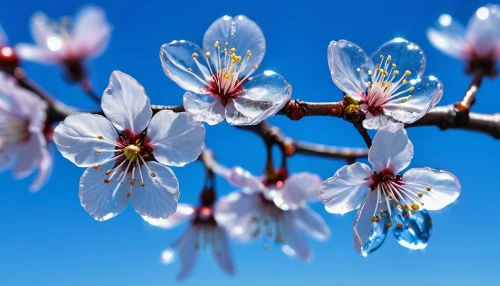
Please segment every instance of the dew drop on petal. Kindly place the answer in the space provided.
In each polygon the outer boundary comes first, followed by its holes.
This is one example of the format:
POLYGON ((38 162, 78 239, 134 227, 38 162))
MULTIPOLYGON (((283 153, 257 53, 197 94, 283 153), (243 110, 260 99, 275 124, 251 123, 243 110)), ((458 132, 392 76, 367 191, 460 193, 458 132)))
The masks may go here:
POLYGON ((432 223, 431 218, 429 214, 425 209, 412 213, 407 213, 406 217, 404 216, 402 211, 400 210, 393 209, 393 216, 395 211, 396 211, 402 226, 401 228, 396 227, 392 230, 398 242, 403 246, 410 249, 416 250, 425 248, 430 237, 432 230, 432 223))
POLYGON ((439 17, 439 24, 444 27, 451 25, 452 21, 452 17, 448 14, 444 14, 439 17))
POLYGON ((294 257, 296 253, 294 249, 293 249, 288 245, 283 245, 282 248, 283 253, 284 253, 289 256, 294 257))

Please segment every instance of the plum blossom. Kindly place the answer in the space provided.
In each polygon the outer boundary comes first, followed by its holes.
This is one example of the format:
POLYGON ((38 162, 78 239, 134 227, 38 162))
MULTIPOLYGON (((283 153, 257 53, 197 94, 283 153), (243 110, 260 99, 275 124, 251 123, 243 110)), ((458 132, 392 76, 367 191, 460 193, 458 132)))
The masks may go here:
POLYGON ((244 16, 240 15, 235 17, 225 16, 217 20, 209 27, 204 36, 202 49, 194 43, 182 40, 161 45, 160 54, 161 62, 166 75, 186 91, 183 98, 184 108, 197 120, 206 122, 211 125, 219 123, 226 118, 227 122, 233 125, 254 125, 277 113, 291 97, 292 88, 282 76, 272 71, 266 71, 262 74, 253 76, 265 54, 266 44, 263 33, 257 24, 244 16))
POLYGON ((457 178, 448 172, 429 168, 415 168, 408 170, 403 176, 398 173, 409 166, 414 153, 412 144, 401 125, 394 125, 380 130, 374 137, 373 144, 369 151, 368 159, 373 169, 362 163, 357 163, 345 166, 338 170, 335 175, 322 183, 320 191, 320 199, 325 205, 326 210, 331 213, 342 214, 358 209, 353 228, 353 240, 355 249, 360 255, 365 256, 378 249, 382 244, 391 227, 399 243, 404 246, 411 249, 420 249, 425 248, 431 233, 431 220, 427 210, 438 210, 443 208, 456 200, 460 193, 461 188, 457 178))
POLYGON ((0 71, 0 170, 8 167, 12 167, 13 173, 16 178, 19 179, 29 176, 35 169, 38 169, 37 177, 30 187, 30 191, 38 191, 44 184, 50 175, 52 167, 53 158, 48 148, 50 147, 48 143, 51 139, 50 129, 47 123, 46 119, 47 104, 33 93, 18 86, 14 79, 5 73, 0 71))
POLYGON ((419 46, 402 38, 396 38, 382 45, 372 56, 368 57, 362 48, 346 40, 332 41, 328 48, 328 62, 333 81, 346 95, 350 103, 362 110, 365 116, 363 126, 368 129, 379 129, 390 124, 399 122, 406 123, 412 123, 422 117, 433 107, 438 103, 441 98, 443 91, 442 83, 434 76, 422 77, 426 63, 425 55, 419 46))
POLYGON ((286 255, 306 261, 312 260, 312 255, 304 235, 307 234, 317 240, 323 241, 329 238, 330 232, 328 227, 322 217, 312 210, 306 203, 318 200, 318 191, 321 181, 318 176, 306 172, 294 174, 287 178, 283 173, 273 180, 263 180, 253 176, 247 171, 239 167, 228 169, 220 165, 215 165, 214 172, 224 177, 235 186, 243 188, 242 190, 233 192, 219 200, 215 208, 215 217, 218 223, 225 227, 230 235, 241 241, 251 241, 262 235, 264 239, 264 248, 268 248, 268 244, 273 242, 282 246, 282 250, 286 255))
POLYGON ((229 274, 233 274, 234 268, 230 251, 226 232, 218 224, 213 215, 213 208, 209 206, 196 207, 185 204, 179 204, 176 212, 172 216, 167 219, 155 219, 145 218, 146 221, 152 225, 166 229, 170 229, 175 227, 184 222, 189 221, 190 225, 183 235, 168 248, 163 251, 161 255, 161 263, 168 264, 172 262, 177 251, 182 266, 181 270, 177 277, 178 280, 182 280, 190 275, 196 263, 198 252, 201 248, 209 248, 214 260, 223 271, 229 274))
POLYGON ((59 22, 51 19, 47 15, 42 12, 38 12, 32 17, 31 24, 31 31, 36 45, 28 44, 20 44, 15 47, 20 57, 25 60, 35 61, 48 64, 60 64, 65 68, 69 79, 75 81, 80 81, 86 77, 83 65, 83 61, 97 56, 103 52, 107 45, 110 35, 111 27, 106 20, 104 11, 97 7, 89 6, 80 10, 73 23, 69 17, 63 17, 59 22))
POLYGON ((150 102, 143 87, 132 77, 119 71, 114 71, 111 75, 109 85, 103 94, 101 107, 106 117, 100 115, 85 113, 72 114, 57 126, 54 132, 54 140, 61 154, 79 167, 88 167, 80 179, 79 197, 83 208, 97 220, 101 221, 114 217, 124 209, 129 200, 140 215, 152 218, 165 218, 175 212, 179 193, 178 181, 171 169, 166 166, 182 166, 197 159, 202 150, 205 131, 203 124, 193 120, 188 114, 164 110, 159 112, 153 118, 150 102))
POLYGON ((496 5, 488 5, 479 8, 470 19, 466 28, 458 21, 454 19, 449 14, 442 14, 439 18, 435 26, 427 30, 427 36, 431 43, 438 49, 449 56, 460 59, 468 63, 468 73, 480 73, 492 77, 497 75, 496 63, 500 56, 500 6, 496 5))

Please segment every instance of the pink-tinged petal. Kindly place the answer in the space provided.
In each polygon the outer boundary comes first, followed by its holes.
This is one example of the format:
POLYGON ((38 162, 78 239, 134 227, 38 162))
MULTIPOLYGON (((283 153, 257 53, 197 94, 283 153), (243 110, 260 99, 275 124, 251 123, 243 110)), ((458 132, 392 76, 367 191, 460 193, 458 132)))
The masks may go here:
POLYGON ((16 179, 21 179, 26 177, 32 173, 42 159, 42 153, 46 146, 45 137, 40 133, 32 133, 31 137, 27 143, 21 147, 21 148, 14 166, 13 169, 13 174, 16 179))
POLYGON ((264 56, 266 48, 266 43, 264 35, 262 31, 256 23, 242 15, 235 16, 237 17, 224 16, 215 21, 208 29, 205 34, 203 40, 203 45, 204 49, 211 52, 214 56, 217 55, 217 50, 214 45, 217 40, 221 47, 221 54, 224 55, 223 50, 224 44, 228 42, 228 49, 235 48, 237 55, 241 55, 244 59, 248 50, 252 52, 245 69, 239 72, 245 75, 256 65, 259 65, 264 56))
POLYGON ((33 182, 30 186, 30 191, 32 192, 36 192, 40 190, 47 181, 50 176, 52 172, 53 158, 53 153, 47 148, 43 149, 42 150, 42 156, 40 161, 38 165, 38 173, 35 180, 33 182))
POLYGON ((383 243, 387 234, 389 219, 387 215, 388 212, 386 203, 381 196, 381 192, 377 189, 369 193, 362 205, 359 209, 356 217, 354 221, 353 232, 353 241, 355 250, 362 256, 366 257, 366 256, 379 248, 383 243), (381 221, 373 222, 372 220, 374 216, 378 216, 381 221), (384 211, 383 215, 380 214, 380 210, 384 211))
POLYGON ((184 204, 178 204, 176 212, 166 219, 156 219, 144 216, 143 219, 151 225, 166 229, 170 229, 175 227, 184 222, 193 219, 195 215, 195 207, 190 205, 184 204))
POLYGON ((112 162, 100 167, 96 170, 91 167, 86 169, 80 180, 79 196, 82 207, 95 219, 99 221, 107 220, 114 217, 123 211, 127 204, 129 199, 127 195, 130 193, 131 186, 128 183, 129 179, 125 177, 124 183, 120 183, 117 179, 121 177, 123 172, 123 168, 119 168, 114 176, 109 183, 105 183, 105 179, 111 178, 105 174, 107 170, 109 170, 113 168, 115 162, 112 162))
POLYGON ((48 44, 48 38, 54 35, 54 30, 52 26, 52 21, 45 13, 41 12, 36 12, 31 19, 31 33, 34 40, 36 44, 42 48, 46 48, 48 44))
POLYGON ((205 55, 207 53, 197 45, 191 42, 182 40, 180 41, 175 41, 162 45, 160 49, 160 57, 163 69, 166 75, 184 89, 195 93, 202 94, 209 93, 206 90, 207 82, 211 79, 205 55), (196 53, 199 56, 195 59, 192 55, 196 53))
POLYGON ((230 101, 226 107, 226 121, 232 125, 255 125, 275 114, 286 104, 291 97, 292 91, 291 85, 280 75, 272 71, 266 71, 262 74, 251 78, 243 84, 244 91, 237 95, 237 97, 230 101))
POLYGON ((177 280, 181 281, 189 276, 192 272, 196 263, 198 254, 198 247, 196 247, 198 239, 199 231, 195 226, 191 226, 181 238, 172 245, 172 249, 179 249, 178 255, 181 265, 181 270, 177 276, 177 280))
POLYGON ((282 228, 284 240, 284 244, 282 250, 285 254, 291 257, 295 257, 301 260, 306 261, 310 261, 312 258, 312 254, 309 248, 307 241, 304 236, 302 229, 299 229, 294 223, 293 216, 290 214, 286 215, 285 213, 284 218, 283 228, 282 228))
POLYGON ((260 178, 254 176, 248 171, 238 166, 231 169, 217 163, 215 163, 213 169, 215 173, 224 178, 230 183, 237 187, 246 188, 250 189, 254 191, 262 191, 266 188, 262 182, 260 178))
POLYGON ((223 106, 218 98, 212 95, 200 94, 190 92, 186 92, 183 97, 183 104, 185 109, 188 113, 192 115, 195 120, 208 123, 209 125, 213 125, 217 124, 221 122, 225 119, 225 107, 223 106))
POLYGON ((1 25, 0 26, 0 46, 4 46, 8 45, 8 39, 6 34, 3 29, 1 25))
POLYGON ((412 123, 421 118, 431 110, 441 99, 443 92, 443 85, 434 75, 429 77, 423 77, 415 80, 411 80, 410 83, 415 89, 411 94, 410 92, 411 98, 410 99, 406 93, 404 97, 396 98, 383 105, 384 110, 384 114, 391 117, 397 121, 404 123, 412 123))
POLYGON ((392 58, 390 64, 396 64, 399 71, 403 73, 407 70, 411 72, 410 78, 420 76, 423 74, 426 64, 426 59, 423 50, 416 44, 401 38, 396 38, 383 44, 371 57, 372 61, 375 63, 381 63, 385 66, 386 61, 389 55, 392 58), (383 60, 381 60, 380 56, 384 56, 383 60))
POLYGON ((500 7, 497 5, 487 5, 478 9, 470 20, 467 27, 466 38, 468 42, 472 43, 474 52, 481 56, 489 56, 495 53, 500 43, 500 7))
POLYGON ((326 210, 331 213, 343 214, 359 208, 369 191, 369 188, 367 182, 373 172, 366 164, 356 162, 356 163, 349 165, 343 167, 336 172, 334 176, 328 179, 322 183, 319 192, 319 198, 325 205, 326 210))
POLYGON ((55 128, 53 136, 54 141, 58 149, 64 157, 80 167, 88 167, 98 165, 115 156, 114 152, 99 152, 99 150, 115 150, 115 143, 118 138, 118 134, 109 120, 102 116, 86 113, 76 113, 69 116, 55 128))
POLYGON ((327 240, 330 236, 330 231, 327 225, 322 216, 321 216, 306 205, 296 210, 290 211, 294 218, 295 224, 309 235, 317 240, 323 241, 327 240))
POLYGON ((427 36, 430 42, 438 49, 452 57, 459 58, 463 59, 468 56, 466 54, 467 50, 467 43, 465 39, 465 29, 461 23, 454 19, 448 14, 442 14, 439 18, 435 26, 427 30, 427 36))
POLYGON ((321 178, 317 175, 306 172, 298 173, 292 175, 288 178, 285 181, 282 189, 277 192, 280 194, 281 201, 282 204, 286 205, 285 207, 279 206, 280 208, 285 209, 296 209, 301 207, 308 201, 314 202, 318 200, 319 193, 319 189, 321 184, 321 178))
POLYGON ((365 113, 366 117, 363 121, 363 127, 367 129, 371 129, 378 130, 388 126, 399 124, 395 120, 388 116, 382 113, 377 115, 373 115, 369 113, 365 113))
POLYGON ((361 94, 365 92, 367 87, 366 83, 369 69, 373 71, 373 64, 362 48, 351 42, 344 40, 337 41, 339 42, 333 41, 328 45, 328 63, 333 81, 342 91, 356 100, 361 100, 361 94))
POLYGON ((428 168, 416 168, 408 170, 403 176, 403 180, 407 183, 402 186, 411 194, 413 199, 417 198, 419 193, 423 195, 420 199, 424 208, 430 210, 439 210, 454 202, 460 194, 461 190, 460 184, 457 178, 450 173, 445 171, 428 168))
POLYGON ((147 131, 147 135, 153 148, 153 154, 156 160, 163 164, 173 166, 181 167, 197 159, 201 153, 204 147, 205 129, 203 124, 194 120, 188 113, 175 113, 172 111, 164 110, 157 113, 152 119, 147 131))
MULTIPOLYGON (((130 200, 135 209, 141 216, 156 219, 166 219, 176 211, 179 194, 179 184, 177 178, 170 168, 153 161, 149 161, 147 165, 142 165, 141 168, 144 180, 144 187, 137 183, 133 185, 130 200)), ((139 182, 136 169, 136 171, 136 181, 139 182)))
POLYGON ((28 44, 19 44, 15 46, 16 52, 21 59, 29 61, 35 61, 47 64, 54 64, 60 62, 60 58, 54 53, 49 50, 34 45, 28 44))
POLYGON ((373 140, 372 146, 369 151, 368 158, 369 161, 372 165, 374 171, 379 172, 386 168, 390 168, 395 174, 406 168, 410 163, 414 153, 413 145, 409 139, 406 131, 400 123, 399 125, 393 125, 382 129, 378 131, 373 140))
POLYGON ((74 23, 74 27, 71 40, 71 44, 72 52, 75 52, 79 55, 86 57, 93 57, 99 55, 106 47, 110 38, 111 27, 106 20, 105 12, 99 8, 91 6, 87 6, 81 10, 75 18, 74 23))
POLYGON ((232 260, 231 252, 230 250, 226 232, 222 228, 217 227, 217 228, 213 230, 214 239, 213 244, 211 247, 212 256, 217 265, 227 274, 234 274, 234 266, 232 260))
POLYGON ((105 115, 113 124, 118 130, 128 130, 138 134, 145 130, 151 119, 152 113, 150 101, 142 85, 129 75, 119 71, 113 71, 110 77, 109 84, 102 97, 102 108, 105 115))

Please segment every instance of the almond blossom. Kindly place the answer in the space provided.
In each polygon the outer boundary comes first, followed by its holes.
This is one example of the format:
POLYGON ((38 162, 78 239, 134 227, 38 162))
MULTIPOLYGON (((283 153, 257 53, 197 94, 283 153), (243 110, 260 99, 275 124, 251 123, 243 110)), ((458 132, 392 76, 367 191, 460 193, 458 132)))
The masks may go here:
POLYGON ((18 86, 15 80, 5 73, 0 71, 0 170, 8 167, 12 167, 13 173, 16 178, 20 179, 28 176, 36 169, 38 169, 37 177, 30 187, 30 191, 38 191, 44 184, 50 175, 52 167, 53 160, 48 143, 51 139, 51 133, 46 121, 47 113, 46 115, 47 107, 46 103, 33 93, 18 86))
POLYGON ((226 118, 227 122, 233 125, 254 125, 277 113, 291 97, 292 88, 282 76, 272 71, 266 71, 262 74, 253 76, 264 56, 266 45, 263 33, 257 24, 244 16, 240 15, 235 17, 225 16, 215 21, 206 32, 203 39, 203 49, 194 43, 182 40, 162 45, 160 52, 161 62, 166 75, 187 91, 184 95, 183 102, 186 111, 193 115, 195 119, 213 125, 221 122, 226 118))
POLYGON ((322 217, 312 210, 306 203, 318 200, 318 191, 321 180, 318 176, 306 172, 294 174, 287 178, 282 174, 273 180, 268 179, 264 180, 253 176, 247 171, 239 167, 228 169, 220 165, 216 165, 214 171, 242 190, 233 192, 219 200, 215 208, 215 217, 218 223, 225 227, 230 235, 242 241, 250 241, 262 236, 264 237, 264 248, 268 248, 268 244, 273 242, 282 246, 282 250, 286 255, 306 261, 312 260, 312 254, 309 248, 304 233, 317 240, 323 241, 329 238, 330 232, 322 217))
POLYGON ((320 198, 328 212, 342 214, 358 209, 353 228, 353 240, 355 249, 360 255, 365 256, 378 249, 382 244, 391 227, 399 243, 404 246, 411 249, 420 249, 425 248, 431 233, 431 220, 427 210, 438 210, 443 208, 456 200, 460 193, 461 188, 457 179, 449 172, 427 168, 413 168, 402 175, 398 173, 408 167, 414 154, 412 144, 401 125, 394 125, 380 130, 374 137, 373 144, 369 151, 368 159, 371 164, 372 168, 362 163, 356 163, 342 167, 333 176, 322 183, 320 191, 320 198))
POLYGON ((390 124, 399 122, 406 123, 412 123, 424 116, 428 111, 438 103, 441 98, 443 91, 442 83, 434 76, 422 77, 426 63, 425 55, 419 46, 402 38, 396 38, 384 44, 370 57, 359 46, 346 40, 332 41, 328 48, 328 62, 332 78, 335 84, 343 91, 350 102, 361 109, 365 115, 363 126, 368 129, 379 129, 390 124))
POLYGON ((31 24, 31 31, 36 45, 28 44, 20 44, 15 47, 20 57, 25 60, 35 61, 48 64, 60 64, 66 69, 69 79, 75 81, 83 80, 86 76, 83 61, 97 56, 103 52, 107 45, 111 31, 111 27, 106 20, 104 11, 97 7, 89 6, 82 9, 75 18, 74 22, 68 17, 63 17, 59 22, 51 19, 47 15, 42 12, 38 12, 32 17, 31 24))
POLYGON ((88 167, 80 179, 79 195, 82 206, 97 220, 101 221, 114 217, 124 209, 129 200, 140 215, 153 218, 165 218, 175 212, 179 193, 178 181, 171 169, 166 166, 182 166, 197 159, 202 150, 205 131, 203 124, 193 120, 188 114, 162 110, 153 117, 150 102, 143 87, 132 77, 119 71, 114 71, 111 75, 109 85, 103 94, 101 107, 105 116, 86 113, 77 113, 69 116, 54 130, 54 140, 61 154, 79 167, 88 167))
POLYGON ((182 280, 190 275, 196 263, 198 252, 201 248, 209 248, 214 260, 223 271, 229 274, 233 274, 234 270, 226 232, 218 224, 213 215, 213 208, 209 206, 196 207, 185 204, 179 204, 176 212, 172 216, 167 219, 155 219, 145 218, 146 221, 152 225, 166 229, 170 229, 175 227, 184 222, 189 221, 190 225, 183 235, 161 254, 161 263, 168 264, 172 262, 177 251, 182 265, 181 270, 177 277, 178 280, 182 280))
POLYGON ((470 19, 466 28, 458 21, 454 19, 448 14, 442 14, 439 18, 435 26, 427 30, 427 35, 431 43, 438 49, 448 55, 462 60, 468 63, 468 73, 475 73, 479 72, 485 75, 492 76, 496 76, 497 73, 496 64, 500 56, 500 6, 496 5, 488 5, 479 8, 470 19))

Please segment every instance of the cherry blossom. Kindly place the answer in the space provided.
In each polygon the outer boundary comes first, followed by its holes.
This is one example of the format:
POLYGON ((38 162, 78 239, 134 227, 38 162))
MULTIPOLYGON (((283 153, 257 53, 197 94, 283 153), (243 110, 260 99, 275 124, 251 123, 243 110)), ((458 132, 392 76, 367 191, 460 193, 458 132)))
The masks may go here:
POLYGON ((321 181, 318 176, 306 172, 294 174, 287 178, 283 173, 273 180, 268 179, 264 180, 253 176, 247 171, 239 167, 228 169, 220 165, 215 165, 214 172, 224 177, 235 186, 243 188, 242 190, 233 192, 219 200, 215 208, 215 217, 218 223, 225 227, 230 235, 242 241, 254 240, 260 236, 264 237, 264 248, 268 248, 268 243, 280 244, 284 253, 301 260, 308 261, 312 259, 312 254, 305 239, 304 232, 316 240, 324 241, 329 237, 330 233, 329 229, 322 217, 312 210, 306 203, 318 200, 318 191, 321 181))
POLYGON ((78 14, 72 24, 72 19, 64 16, 59 22, 51 19, 47 15, 42 12, 38 12, 32 17, 31 24, 31 31, 36 45, 28 44, 20 44, 16 46, 16 49, 22 59, 27 60, 35 61, 48 64, 59 64, 63 65, 70 80, 78 81, 85 78, 85 70, 82 64, 83 61, 97 56, 103 52, 107 45, 111 31, 111 27, 106 20, 104 11, 97 7, 89 6, 82 9, 78 14))
POLYGON ((407 123, 412 123, 422 117, 433 107, 438 103, 441 98, 443 91, 442 83, 434 76, 422 77, 426 63, 425 55, 419 46, 402 38, 396 38, 384 44, 370 58, 359 46, 346 40, 332 41, 328 48, 328 61, 332 78, 335 84, 343 91, 350 102, 355 106, 361 108, 365 115, 363 126, 368 129, 379 129, 390 124, 398 122, 407 123))
POLYGON ((456 200, 460 193, 461 188, 457 179, 449 172, 427 168, 416 168, 408 170, 403 176, 398 173, 409 166, 414 153, 412 144, 401 125, 395 125, 381 129, 375 136, 369 152, 368 159, 373 169, 362 163, 356 163, 342 167, 333 176, 322 183, 320 191, 320 198, 328 212, 339 214, 343 214, 353 210, 359 209, 354 222, 353 233, 354 247, 360 255, 365 256, 378 249, 382 244, 389 229, 392 228, 395 235, 400 244, 411 249, 420 249, 425 248, 431 233, 431 220, 427 210, 438 210, 443 208, 456 200))
POLYGON ((16 178, 20 179, 28 176, 36 169, 38 169, 37 177, 30 187, 30 191, 38 191, 44 184, 50 175, 52 167, 52 157, 48 143, 51 139, 50 129, 46 121, 47 104, 33 93, 18 86, 14 79, 5 73, 0 71, 0 170, 12 166, 13 173, 16 178))
POLYGON ((268 70, 258 76, 253 76, 264 56, 266 45, 263 33, 256 23, 240 15, 235 17, 225 16, 215 21, 206 32, 203 41, 203 49, 194 43, 182 40, 162 45, 160 52, 161 62, 166 75, 186 91, 183 100, 186 111, 193 115, 195 119, 213 125, 226 119, 231 125, 254 125, 277 113, 291 97, 292 88, 281 75, 268 70))
POLYGON ((442 14, 434 27, 428 29, 427 35, 431 43, 438 49, 449 56, 460 59, 468 63, 468 73, 475 73, 479 72, 489 76, 496 76, 497 72, 496 67, 496 63, 500 56, 500 6, 496 5, 488 5, 479 8, 470 19, 466 28, 461 23, 454 19, 448 14, 442 14))
POLYGON ((185 113, 176 113, 165 110, 158 112, 153 118, 150 102, 143 87, 132 77, 119 71, 114 71, 111 75, 108 88, 104 91, 101 105, 105 116, 85 113, 77 113, 69 116, 54 130, 54 140, 61 154, 79 167, 88 167, 80 179, 79 195, 82 206, 97 220, 101 221, 114 217, 123 210, 130 199, 135 209, 140 215, 153 218, 165 218, 175 212, 179 193, 178 181, 171 169, 165 166, 182 166, 197 159, 202 150, 205 133, 204 126, 185 113))
POLYGON ((172 216, 167 219, 155 219, 145 218, 146 221, 152 225, 166 229, 170 229, 175 227, 184 222, 189 221, 190 225, 181 237, 170 246, 170 248, 164 250, 161 255, 161 263, 168 264, 172 262, 177 251, 182 266, 181 270, 177 277, 178 280, 182 280, 190 275, 196 263, 198 252, 201 248, 209 248, 214 260, 223 271, 229 274, 233 274, 234 270, 226 232, 218 224, 213 215, 213 208, 208 206, 195 207, 187 204, 179 204, 177 210, 172 216))

